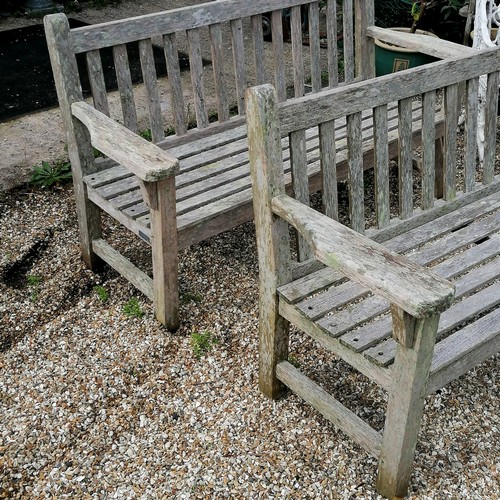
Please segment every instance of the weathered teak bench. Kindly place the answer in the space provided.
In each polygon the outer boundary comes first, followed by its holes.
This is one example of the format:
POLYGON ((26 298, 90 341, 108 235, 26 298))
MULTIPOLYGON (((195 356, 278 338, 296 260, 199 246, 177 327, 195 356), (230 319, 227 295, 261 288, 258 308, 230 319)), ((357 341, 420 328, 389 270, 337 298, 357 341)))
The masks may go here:
POLYGON ((377 490, 387 497, 406 495, 425 397, 500 350, 500 175, 495 175, 497 106, 500 63, 500 49, 492 49, 333 89, 279 104, 271 84, 247 90, 247 115, 260 279, 260 390, 270 398, 277 398, 289 387, 373 455, 379 459, 377 490), (375 430, 306 375, 315 368, 302 365, 300 371, 288 361, 290 323, 320 343, 389 392, 384 431, 375 430), (318 128, 323 177, 335 179, 336 163, 333 128, 338 121, 348 120, 348 176, 350 228, 336 221, 337 203, 334 182, 322 186, 323 205, 329 213, 323 215, 309 206, 304 139, 307 129, 318 128), (363 113, 373 109, 375 137, 374 187, 363 185, 362 139, 359 131, 363 113), (388 110, 389 103, 396 102, 399 110, 399 177, 397 194, 389 191, 388 110), (436 101, 444 100, 444 142, 443 199, 435 199, 434 120, 436 101), (416 100, 422 101, 422 173, 419 182, 412 172, 411 105, 416 100), (477 99, 479 75, 488 75, 484 162, 476 162, 477 99), (465 110, 463 170, 457 171, 457 138, 459 87, 465 87, 465 110), (294 197, 286 193, 281 143, 283 135, 290 137, 294 197), (390 213, 389 198, 395 194, 400 202, 397 213, 390 213), (365 230, 366 214, 375 214, 376 225, 365 230), (289 226, 298 232, 297 243, 290 241, 289 226), (370 188, 376 206, 364 203, 370 188))
MULTIPOLYGON (((244 90, 248 85, 274 82, 280 101, 286 101, 288 89, 295 98, 304 95, 305 82, 310 80, 312 92, 339 85, 339 59, 342 63, 346 83, 371 77, 373 45, 369 34, 400 38, 387 32, 379 33, 370 18, 370 1, 344 0, 338 8, 336 0, 328 0, 326 10, 326 24, 320 26, 319 2, 308 0, 218 0, 200 5, 70 30, 65 16, 61 14, 47 16, 44 22, 73 172, 83 258, 91 269, 102 258, 154 301, 157 318, 171 329, 178 327, 178 287, 177 268, 178 250, 247 221, 253 217, 244 110, 244 90), (153 279, 133 265, 102 237, 100 211, 106 212, 152 246, 153 279), (110 102, 102 67, 101 49, 112 48, 120 105, 110 102), (139 89, 132 85, 127 43, 138 42, 144 85, 139 89), (94 106, 83 100, 76 58, 79 54, 85 56, 94 106), (137 101, 146 102, 149 129, 155 146, 136 134, 141 127, 137 101), (157 79, 153 50, 159 46, 164 52, 169 81, 157 79), (177 46, 188 46, 190 73, 180 73, 177 46), (263 41, 262 14, 273 19, 272 43, 263 41), (283 40, 283 20, 290 16, 291 43, 283 40), (218 116, 216 124, 209 121, 210 96, 218 116), (336 46, 339 34, 337 19, 342 19, 342 51, 336 46), (195 110, 196 128, 188 128, 190 108, 195 110), (236 103, 239 116, 229 117, 230 102, 236 103), (94 160, 93 147, 105 154, 107 159, 94 160), (165 129, 173 124, 177 133, 165 138, 165 129), (308 31, 308 47, 302 45, 302 31, 308 31), (203 57, 211 59, 211 68, 203 68, 203 57), (323 32, 327 39, 327 50, 322 41, 323 32), (287 81, 293 81, 293 88, 287 89, 287 81)), ((373 163, 373 116, 367 111, 358 125, 366 168, 373 163)), ((310 165, 311 189, 318 189, 322 182, 318 156, 319 136, 312 130, 306 134, 310 165)), ((347 178, 347 135, 345 123, 336 121, 337 180, 347 178)), ((397 155, 398 109, 389 109, 389 155, 397 155)), ((424 51, 446 58, 456 50, 445 42, 424 45, 424 51)), ((413 109, 413 141, 420 141, 421 107, 417 101, 413 109)), ((436 113, 436 138, 443 135, 442 116, 436 113)), ((281 145, 288 152, 288 138, 281 145)))

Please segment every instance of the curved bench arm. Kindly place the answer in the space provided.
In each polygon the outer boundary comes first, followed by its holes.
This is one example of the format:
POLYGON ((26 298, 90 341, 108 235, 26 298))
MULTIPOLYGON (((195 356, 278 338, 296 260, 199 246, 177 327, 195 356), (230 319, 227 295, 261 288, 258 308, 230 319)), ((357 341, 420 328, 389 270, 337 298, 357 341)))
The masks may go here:
POLYGON ((92 145, 104 154, 122 165, 142 180, 146 182, 156 182, 178 172, 179 166, 179 161, 156 145, 149 142, 84 102, 76 102, 71 105, 72 114, 83 123, 90 133, 92 145))
POLYGON ((272 198, 272 211, 297 229, 311 247, 316 258, 327 266, 337 270, 349 278, 368 288, 374 293, 387 299, 393 304, 399 307, 415 318, 430 317, 448 308, 453 301, 455 289, 451 283, 430 271, 391 251, 377 243, 286 195, 282 194, 272 198))

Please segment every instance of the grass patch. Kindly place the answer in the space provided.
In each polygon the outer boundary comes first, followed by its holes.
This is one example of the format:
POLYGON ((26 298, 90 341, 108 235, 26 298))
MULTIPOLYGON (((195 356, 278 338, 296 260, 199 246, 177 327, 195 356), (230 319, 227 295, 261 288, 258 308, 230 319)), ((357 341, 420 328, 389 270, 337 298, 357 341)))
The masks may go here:
POLYGON ((191 344, 195 357, 199 359, 200 358, 211 351, 214 346, 218 345, 219 341, 212 332, 207 330, 200 332, 193 332, 191 335, 191 344))

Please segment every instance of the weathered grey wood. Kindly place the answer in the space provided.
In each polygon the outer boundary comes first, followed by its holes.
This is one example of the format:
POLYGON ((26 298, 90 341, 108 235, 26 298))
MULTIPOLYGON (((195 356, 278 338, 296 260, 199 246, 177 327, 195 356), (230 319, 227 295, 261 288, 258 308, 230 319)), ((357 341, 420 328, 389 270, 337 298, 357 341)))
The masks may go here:
POLYGON ((356 19, 355 28, 355 44, 356 74, 363 77, 363 79, 367 79, 375 77, 375 46, 373 38, 368 37, 367 29, 375 24, 375 6, 374 2, 361 0, 355 0, 355 15, 356 19))
POLYGON ((96 109, 109 116, 109 108, 101 60, 99 51, 97 50, 87 52, 86 56, 88 73, 94 105, 96 109))
MULTIPOLYGON (((307 171, 307 161, 306 148, 305 131, 300 130, 290 134, 290 157, 292 181, 293 190, 295 199, 306 205, 309 205, 309 187, 307 171)), ((298 234, 297 246, 298 260, 300 262, 312 258, 312 252, 307 242, 298 234)))
POLYGON ((320 160, 322 176, 322 195, 323 209, 326 216, 338 221, 338 202, 337 179, 336 150, 335 124, 332 120, 319 125, 320 155, 320 160))
POLYGON ((302 19, 301 18, 301 6, 292 8, 290 21, 291 33, 292 53, 294 80, 294 93, 295 97, 299 97, 303 96, 305 92, 304 83, 304 71, 303 48, 302 19))
POLYGON ((353 18, 354 14, 353 5, 353 0, 345 0, 342 2, 343 14, 342 18, 343 20, 343 33, 344 67, 344 77, 346 82, 350 82, 354 79, 355 75, 354 43, 354 31, 353 18))
POLYGON ((456 194, 456 172, 457 150, 456 142, 457 138, 458 114, 458 85, 451 85, 446 88, 444 97, 445 103, 445 156, 443 186, 443 199, 448 200, 453 199, 456 194))
POLYGON ((337 427, 350 437, 360 444, 364 449, 374 457, 378 458, 380 451, 382 439, 379 433, 372 428, 356 415, 318 385, 313 382, 287 361, 279 362, 276 368, 277 377, 297 394, 310 404, 337 427))
POLYGON ((275 288, 291 280, 290 257, 289 245, 282 245, 288 238, 288 229, 285 222, 272 216, 271 203, 274 194, 285 192, 281 161, 281 139, 277 119, 277 95, 271 85, 265 85, 260 87, 250 89, 247 93, 246 108, 248 119, 248 132, 250 163, 253 181, 253 191, 255 224, 259 235, 257 241, 260 274, 259 275, 259 343, 259 387, 267 397, 275 398, 283 393, 284 386, 276 377, 275 370, 277 363, 288 358, 288 323, 278 313, 279 300, 275 288))
POLYGON ((167 153, 154 144, 149 143, 84 102, 76 102, 71 107, 73 115, 81 121, 87 128, 91 136, 92 144, 106 155, 112 158, 126 167, 141 179, 148 182, 153 182, 174 174, 178 168, 178 160, 167 153))
POLYGON ((398 167, 399 195, 399 215, 401 219, 406 219, 412 216, 413 210, 413 180, 412 171, 413 167, 412 156, 412 124, 411 99, 407 98, 399 101, 399 163, 398 167))
MULTIPOLYGON (((141 39, 203 27, 215 23, 248 17, 277 9, 277 0, 254 0, 250 2, 246 0, 219 0, 215 2, 209 2, 151 14, 99 24, 98 26, 88 26, 74 30, 73 39, 74 51, 78 53, 119 44, 123 44, 141 39)), ((305 3, 304 0, 279 0, 279 8, 288 8, 305 3)))
POLYGON ((388 78, 356 82, 349 85, 326 90, 319 96, 312 94, 294 100, 290 100, 280 106, 279 115, 282 133, 288 133, 292 130, 300 128, 309 128, 319 123, 344 116, 390 102, 413 97, 420 94, 476 77, 500 67, 499 48, 478 53, 474 57, 466 56, 422 66, 393 74, 388 78))
POLYGON ((367 27, 367 34, 372 37, 384 42, 426 54, 437 58, 444 59, 456 57, 462 55, 475 55, 475 49, 443 39, 420 34, 412 33, 412 34, 374 26, 367 27))
POLYGON ((347 134, 349 166, 348 174, 349 190, 349 211, 351 228, 359 233, 364 234, 365 228, 364 200, 363 163, 361 122, 362 123, 361 112, 347 117, 347 134))
POLYGON ((150 209, 153 276, 154 307, 156 318, 171 331, 177 330, 179 326, 179 296, 178 273, 178 255, 175 194, 175 177, 171 176, 154 183, 143 183, 142 188, 147 194, 147 202, 150 209))
POLYGON ((330 88, 338 85, 338 65, 339 55, 337 43, 337 0, 330 0, 327 2, 326 19, 327 41, 328 76, 330 88))
POLYGON ((151 39, 139 40, 139 51, 142 71, 144 83, 148 100, 149 123, 153 142, 156 143, 160 142, 164 137, 163 121, 161 113, 160 101, 152 45, 151 39))
POLYGON ((274 212, 298 230, 309 243, 317 259, 333 268, 339 270, 351 279, 383 296, 415 317, 425 317, 447 308, 453 299, 454 289, 449 282, 387 250, 378 244, 285 195, 278 195, 273 198, 271 204, 274 212), (407 290, 410 277, 412 284, 411 290, 407 290))
POLYGON ((120 95, 124 125, 132 131, 137 133, 137 116, 131 76, 127 50, 125 45, 118 45, 113 47, 113 56, 116 73, 117 82, 120 94, 120 95))
POLYGON ((154 296, 153 291, 153 280, 146 274, 134 265, 127 259, 123 257, 120 253, 102 239, 98 238, 93 241, 93 250, 98 256, 131 283, 152 301, 154 296))
POLYGON ((266 74, 264 60, 265 62, 262 20, 262 14, 251 16, 252 37, 254 49, 254 60, 256 80, 256 84, 259 85, 266 83, 266 74))
POLYGON ((476 143, 478 112, 478 103, 479 81, 478 77, 467 81, 466 96, 466 110, 464 134, 465 147, 464 168, 464 191, 469 192, 473 190, 476 182, 475 177, 476 171, 477 149, 476 143))
POLYGON ((273 10, 272 15, 272 40, 274 63, 274 82, 277 92, 278 100, 282 101, 286 100, 286 85, 284 61, 283 31, 282 20, 282 14, 281 10, 273 10))
POLYGON ((388 137, 388 113, 386 104, 374 108, 374 150, 375 192, 375 206, 378 228, 384 228, 389 224, 390 218, 389 191, 389 160, 388 137))
POLYGON ((498 96, 499 80, 499 75, 498 71, 494 71, 488 74, 485 113, 485 126, 484 130, 485 138, 484 156, 483 163, 483 183, 487 184, 491 183, 494 175, 496 147, 495 149, 497 130, 496 124, 497 122, 498 96))
POLYGON ((186 117, 184 107, 184 100, 180 72, 176 39, 175 34, 166 34, 163 38, 165 56, 172 103, 174 122, 176 135, 179 136, 185 135, 187 131, 186 117))
POLYGON ((476 365, 489 358, 492 354, 500 350, 500 307, 493 311, 439 343, 436 347, 435 353, 431 367, 431 374, 427 393, 432 393, 448 383, 466 373, 476 365))
POLYGON ((309 36, 310 58, 311 82, 312 88, 312 92, 318 92, 322 89, 321 72, 320 47, 319 26, 319 7, 318 2, 313 2, 309 4, 308 14, 309 22, 309 36))
POLYGON ((190 71, 195 107, 196 119, 198 128, 203 128, 207 127, 209 123, 207 110, 206 108, 205 93, 203 81, 203 65, 201 53, 200 36, 197 29, 187 29, 187 34, 189 45, 190 71))
POLYGON ((411 348, 398 344, 396 358, 393 370, 393 386, 390 390, 380 456, 377 483, 377 491, 388 498, 405 497, 409 483, 413 460, 427 388, 429 369, 431 364, 435 339, 439 318, 438 314, 425 319, 418 320, 410 326, 414 332, 415 343, 411 348))
MULTIPOLYGON (((218 120, 222 122, 229 120, 228 97, 227 87, 225 80, 223 46, 222 33, 220 24, 214 24, 209 27, 214 78, 216 90, 217 100, 218 120)), ((239 57, 242 54, 238 54, 239 57)))
POLYGON ((430 91, 425 93, 422 97, 422 189, 422 208, 426 210, 434 207, 435 185, 435 180, 436 176, 435 165, 436 158, 435 151, 435 119, 436 95, 434 91, 430 91))
POLYGON ((244 100, 244 93, 247 86, 247 80, 245 60, 245 55, 243 33, 243 25, 241 19, 231 20, 230 26, 231 26, 232 45, 233 51, 233 60, 235 71, 236 90, 238 107, 239 114, 244 114, 245 105, 244 100))
POLYGON ((68 146, 68 152, 72 168, 73 183, 75 195, 79 229, 80 246, 84 262, 90 269, 94 269, 99 263, 99 259, 93 250, 92 241, 101 237, 101 221, 99 209, 88 199, 87 188, 83 180, 84 175, 93 173, 95 169, 92 146, 88 140, 88 131, 78 121, 74 120, 71 110, 71 105, 75 102, 83 100, 78 74, 77 62, 71 46, 69 22, 63 14, 53 14, 44 17, 44 24, 51 63, 64 127, 66 131, 66 138, 68 146))

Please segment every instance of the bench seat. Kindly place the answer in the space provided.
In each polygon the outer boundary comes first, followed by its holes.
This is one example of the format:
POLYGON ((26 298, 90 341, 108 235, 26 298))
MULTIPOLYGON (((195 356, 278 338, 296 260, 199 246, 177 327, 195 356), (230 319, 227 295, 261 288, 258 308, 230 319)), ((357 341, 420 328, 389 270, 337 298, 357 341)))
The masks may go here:
MULTIPOLYGON (((477 363, 487 358, 500 347, 500 279, 500 192, 438 218, 383 243, 388 249, 407 256, 411 260, 432 270, 442 277, 453 282, 456 288, 455 303, 441 314, 434 355, 429 375, 428 394, 433 392, 467 371, 477 363), (456 365, 455 360, 463 358, 464 352, 471 352, 468 361, 456 365)), ((329 268, 323 268, 293 281, 278 289, 280 315, 297 325, 309 323, 306 330, 325 346, 386 389, 390 389, 396 342, 392 336, 393 329, 389 301, 373 296, 368 290, 353 282, 347 281, 337 272, 329 268)))
MULTIPOLYGON (((164 141, 162 147, 179 160, 179 172, 176 176, 177 225, 179 234, 179 248, 184 248, 247 221, 253 218, 252 198, 246 125, 239 125, 231 129, 169 148, 169 140, 164 141)), ((88 189, 88 198, 108 213, 112 214, 127 227, 146 241, 150 241, 150 223, 149 208, 144 201, 137 177, 121 166, 108 166, 104 170, 83 177, 88 189)), ((306 135, 310 189, 313 193, 321 188, 321 169, 319 155, 319 140, 317 127, 307 130, 306 135)), ((346 124, 345 118, 336 121, 335 140, 337 155, 337 178, 344 181, 348 175, 346 124)), ((366 169, 373 165, 373 117, 371 111, 364 111, 362 125, 366 169)), ((388 111, 389 148, 393 156, 397 155, 398 124, 397 104, 391 104, 388 111)), ((419 145, 422 113, 420 100, 413 103, 413 125, 415 145, 419 145)), ((289 139, 284 136, 282 144, 287 187, 291 186, 289 139)), ((436 113, 436 135, 441 134, 442 115, 436 113)))

